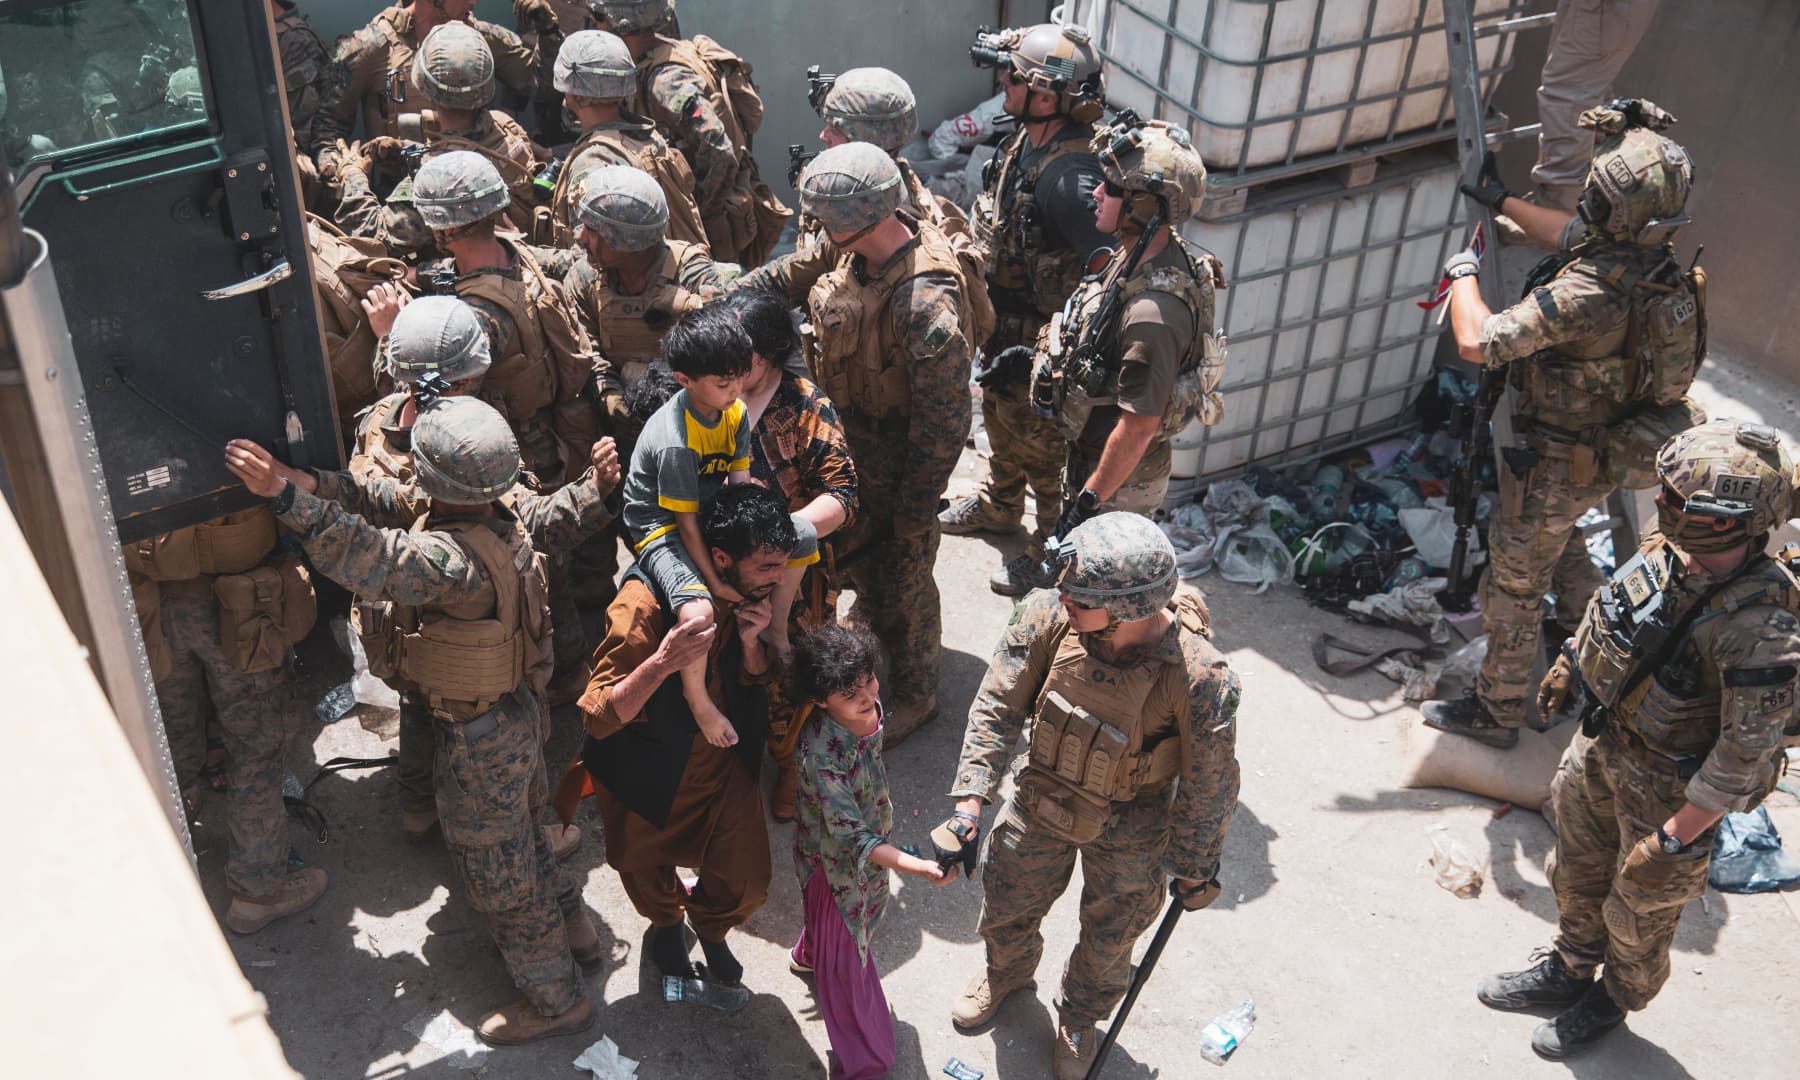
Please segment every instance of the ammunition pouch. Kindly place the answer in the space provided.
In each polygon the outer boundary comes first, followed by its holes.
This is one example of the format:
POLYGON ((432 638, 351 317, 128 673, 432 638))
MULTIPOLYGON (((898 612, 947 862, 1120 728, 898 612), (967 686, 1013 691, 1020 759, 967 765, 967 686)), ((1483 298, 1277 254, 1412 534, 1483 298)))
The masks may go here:
POLYGON ((242 573, 217 575, 212 586, 219 605, 219 635, 222 652, 231 665, 241 672, 254 673, 280 668, 290 648, 308 636, 317 618, 316 600, 310 577, 296 556, 284 554, 267 564, 242 573))
POLYGON ((205 574, 233 574, 245 572, 261 563, 276 544, 276 522, 268 508, 256 507, 129 545, 124 550, 125 563, 132 574, 158 581, 190 580, 205 574))

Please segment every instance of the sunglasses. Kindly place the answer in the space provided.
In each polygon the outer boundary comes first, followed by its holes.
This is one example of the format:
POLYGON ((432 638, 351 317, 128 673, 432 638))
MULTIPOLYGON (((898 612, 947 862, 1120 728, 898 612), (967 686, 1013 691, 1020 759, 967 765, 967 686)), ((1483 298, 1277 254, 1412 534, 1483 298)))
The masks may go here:
POLYGON ((1123 198, 1126 194, 1126 190, 1109 179, 1103 181, 1102 188, 1107 196, 1116 199, 1123 198))

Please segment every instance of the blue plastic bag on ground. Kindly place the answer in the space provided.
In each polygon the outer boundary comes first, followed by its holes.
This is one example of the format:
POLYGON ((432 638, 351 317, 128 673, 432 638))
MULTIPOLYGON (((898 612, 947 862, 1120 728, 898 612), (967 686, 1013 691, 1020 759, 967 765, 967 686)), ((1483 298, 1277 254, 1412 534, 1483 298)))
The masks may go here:
POLYGON ((1800 880, 1800 862, 1782 849, 1779 835, 1765 807, 1758 807, 1754 812, 1726 814, 1716 833, 1708 876, 1711 885, 1723 892, 1748 893, 1775 891, 1800 880))

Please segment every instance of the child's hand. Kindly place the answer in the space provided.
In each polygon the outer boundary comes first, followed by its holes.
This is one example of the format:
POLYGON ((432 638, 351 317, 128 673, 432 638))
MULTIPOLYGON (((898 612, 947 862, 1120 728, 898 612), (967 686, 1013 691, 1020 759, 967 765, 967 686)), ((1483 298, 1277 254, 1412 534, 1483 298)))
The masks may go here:
POLYGON ((931 881, 937 885, 945 884, 949 879, 941 866, 935 862, 914 856, 907 855, 901 867, 906 872, 931 881))

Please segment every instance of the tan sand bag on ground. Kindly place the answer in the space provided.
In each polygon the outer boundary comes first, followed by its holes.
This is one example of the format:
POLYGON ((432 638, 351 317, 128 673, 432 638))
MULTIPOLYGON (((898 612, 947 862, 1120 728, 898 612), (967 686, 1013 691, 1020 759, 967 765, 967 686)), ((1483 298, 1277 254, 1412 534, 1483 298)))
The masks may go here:
POLYGON ((1402 755, 1399 773, 1401 786, 1411 788, 1438 787, 1463 791, 1509 802, 1520 808, 1536 810, 1548 799, 1550 783, 1562 755, 1578 725, 1567 721, 1543 733, 1527 727, 1521 731, 1519 743, 1511 750, 1499 751, 1462 736, 1448 734, 1426 726, 1416 713, 1407 709, 1400 714, 1402 755))

